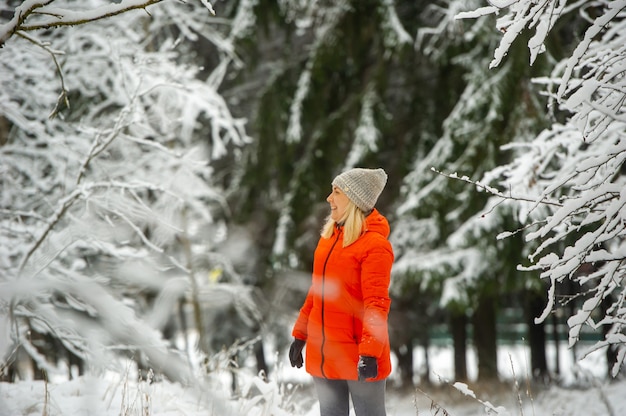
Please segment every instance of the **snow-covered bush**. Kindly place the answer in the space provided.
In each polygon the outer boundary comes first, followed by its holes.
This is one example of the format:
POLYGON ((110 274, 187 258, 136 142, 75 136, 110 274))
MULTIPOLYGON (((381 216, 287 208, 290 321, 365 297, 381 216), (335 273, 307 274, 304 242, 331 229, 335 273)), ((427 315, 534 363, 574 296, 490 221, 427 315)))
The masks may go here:
MULTIPOLYGON (((125 353, 175 380, 188 381, 193 375, 184 352, 172 352, 177 340, 163 337, 199 324, 213 289, 218 288, 224 275, 237 285, 236 273, 208 273, 213 270, 230 271, 227 259, 216 253, 216 246, 225 234, 223 219, 229 214, 220 190, 213 179, 211 161, 248 142, 243 120, 234 118, 217 90, 225 69, 221 64, 205 82, 198 78, 200 68, 180 56, 181 46, 170 36, 158 41, 156 35, 166 28, 189 36, 187 22, 172 21, 173 8, 149 14, 139 10, 84 25, 51 29, 62 21, 92 17, 143 2, 126 0, 114 3, 94 0, 87 3, 70 1, 22 2, 15 15, 34 10, 34 20, 4 23, 0 29, 3 47, 0 51, 0 230, 0 262, 3 272, 0 278, 0 353, 3 371, 24 352, 44 371, 51 375, 65 371, 64 356, 51 357, 50 352, 61 350, 95 368, 109 366, 113 355, 125 353), (48 29, 35 31, 27 25, 47 25, 48 29), (186 323, 192 315, 200 321, 186 323)), ((230 290, 246 314, 254 316, 254 305, 247 290, 230 290)))

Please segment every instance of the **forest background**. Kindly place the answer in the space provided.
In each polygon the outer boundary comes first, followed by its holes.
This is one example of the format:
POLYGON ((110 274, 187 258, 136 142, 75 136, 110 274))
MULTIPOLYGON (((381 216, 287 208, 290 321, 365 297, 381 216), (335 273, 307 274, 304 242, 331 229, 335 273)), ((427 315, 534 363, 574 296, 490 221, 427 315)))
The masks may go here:
POLYGON ((0 290, 2 378, 11 380, 76 374, 88 370, 119 368, 119 357, 131 358, 145 378, 150 372, 185 384, 224 366, 235 374, 245 368, 271 378, 266 356, 290 343, 289 331, 308 286, 313 250, 328 208, 325 200, 333 176, 353 166, 384 167, 390 179, 377 207, 390 218, 395 253, 390 324, 399 387, 433 381, 427 364, 415 374, 414 350, 447 341, 453 349, 455 381, 484 382, 500 379, 497 356, 499 342, 520 342, 528 346, 531 377, 543 381, 559 379, 558 361, 548 364, 547 343, 566 342, 575 351, 581 340, 590 342, 580 354, 601 349, 607 356, 607 378, 619 377, 624 359, 624 236, 626 191, 624 185, 624 1, 300 1, 29 1, 8 0, 0 12, 0 174, 1 199, 0 290), (477 351, 477 379, 468 381, 467 349, 477 351))

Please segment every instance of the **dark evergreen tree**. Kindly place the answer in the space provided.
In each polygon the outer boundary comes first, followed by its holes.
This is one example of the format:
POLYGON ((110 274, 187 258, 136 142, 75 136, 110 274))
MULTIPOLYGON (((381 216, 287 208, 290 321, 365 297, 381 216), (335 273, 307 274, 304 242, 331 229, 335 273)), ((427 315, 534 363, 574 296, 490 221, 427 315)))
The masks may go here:
MULTIPOLYGON (((463 8, 472 7, 465 2, 450 1, 440 14, 433 6, 434 27, 421 32, 422 48, 438 70, 433 85, 439 94, 448 97, 449 105, 441 108, 442 130, 423 155, 417 154, 412 170, 404 179, 397 215, 399 228, 395 242, 400 254, 395 272, 398 279, 408 279, 416 285, 430 285, 440 289, 439 301, 448 309, 450 322, 454 323, 455 364, 464 365, 465 350, 464 311, 470 311, 481 379, 496 379, 498 375, 496 349, 497 326, 496 314, 500 307, 500 298, 520 289, 516 266, 524 257, 523 244, 515 240, 497 240, 495 236, 500 225, 510 223, 515 216, 510 206, 486 205, 488 196, 462 180, 451 182, 450 177, 480 177, 507 159, 508 155, 500 149, 514 137, 530 137, 547 123, 541 112, 543 103, 537 99, 530 78, 541 73, 542 65, 531 68, 527 67, 523 48, 511 48, 506 62, 497 72, 489 69, 490 53, 500 36, 492 31, 493 21, 482 19, 469 23, 450 19, 463 8), (483 216, 483 212, 491 212, 488 220, 483 216)), ((455 375, 464 378, 466 369, 458 368, 455 375)))

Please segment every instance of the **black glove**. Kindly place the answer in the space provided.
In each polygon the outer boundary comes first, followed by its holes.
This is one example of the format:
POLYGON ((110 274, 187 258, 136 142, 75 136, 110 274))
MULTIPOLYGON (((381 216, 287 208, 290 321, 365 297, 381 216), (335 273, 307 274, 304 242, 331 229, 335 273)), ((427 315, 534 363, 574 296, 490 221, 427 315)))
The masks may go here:
POLYGON ((300 368, 303 364, 303 360, 302 351, 305 345, 305 341, 295 338, 291 345, 289 351, 289 356, 290 362, 292 367, 296 367, 300 368))
POLYGON ((377 377, 378 373, 378 369, 376 357, 366 356, 360 356, 358 364, 358 377, 359 381, 365 381, 366 379, 373 378, 377 377))

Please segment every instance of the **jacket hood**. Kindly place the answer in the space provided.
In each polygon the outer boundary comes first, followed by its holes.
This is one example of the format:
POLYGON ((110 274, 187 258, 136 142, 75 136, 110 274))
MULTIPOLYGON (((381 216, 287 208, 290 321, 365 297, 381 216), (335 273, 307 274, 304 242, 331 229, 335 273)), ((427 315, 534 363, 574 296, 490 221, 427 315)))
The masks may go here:
POLYGON ((377 209, 373 209, 371 213, 366 217, 366 223, 367 231, 375 232, 381 234, 383 237, 388 238, 390 233, 390 227, 388 221, 377 209))

